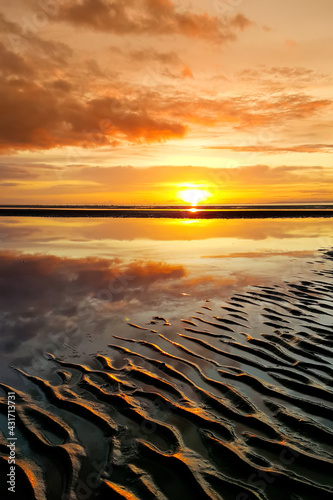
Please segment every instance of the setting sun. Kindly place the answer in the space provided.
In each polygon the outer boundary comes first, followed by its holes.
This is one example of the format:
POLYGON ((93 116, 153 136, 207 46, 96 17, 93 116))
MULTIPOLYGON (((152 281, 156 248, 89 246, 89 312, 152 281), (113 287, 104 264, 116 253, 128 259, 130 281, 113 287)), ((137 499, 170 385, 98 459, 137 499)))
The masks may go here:
POLYGON ((198 203, 203 201, 207 199, 210 195, 208 191, 200 189, 185 189, 187 190, 183 190, 178 193, 178 197, 183 201, 190 203, 192 205, 197 205, 198 203))

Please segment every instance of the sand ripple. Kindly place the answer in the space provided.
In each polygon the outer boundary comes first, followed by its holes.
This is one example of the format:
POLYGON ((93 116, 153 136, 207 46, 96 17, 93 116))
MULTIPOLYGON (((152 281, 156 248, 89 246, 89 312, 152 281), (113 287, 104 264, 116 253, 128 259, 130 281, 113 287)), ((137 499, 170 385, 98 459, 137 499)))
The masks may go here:
MULTIPOLYGON (((175 332, 167 318, 158 317, 148 318, 145 325, 129 323, 122 334, 110 334, 109 355, 96 354, 89 366, 49 357, 57 370, 58 384, 19 370, 27 384, 27 392, 17 391, 17 425, 21 447, 17 452, 17 476, 26 500, 91 498, 139 499, 308 500, 333 498, 333 387, 332 270, 326 265, 317 274, 319 278, 312 281, 289 282, 279 286, 253 287, 231 297, 227 303, 202 305, 200 317, 193 309, 193 316, 180 320, 175 332), (150 331, 149 324, 156 324, 156 330, 150 331)), ((7 469, 5 436, 0 437, 0 472, 7 469)), ((0 400, 0 412, 6 414, 5 397, 0 400)), ((330 251, 323 259, 326 263, 333 258, 330 251)), ((0 384, 5 393, 10 387, 0 384)))

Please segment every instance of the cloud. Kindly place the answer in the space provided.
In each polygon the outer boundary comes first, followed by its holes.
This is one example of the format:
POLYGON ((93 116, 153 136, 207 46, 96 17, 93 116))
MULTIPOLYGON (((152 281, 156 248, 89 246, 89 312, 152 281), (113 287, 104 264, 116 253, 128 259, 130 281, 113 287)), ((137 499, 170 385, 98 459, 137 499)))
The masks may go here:
POLYGON ((32 180, 38 178, 38 172, 32 172, 31 167, 18 166, 7 164, 0 163, 0 180, 8 180, 6 179, 15 180, 32 180))
POLYGON ((231 25, 243 31, 248 27, 255 24, 243 15, 242 14, 238 14, 232 18, 231 21, 231 25))
POLYGON ((142 66, 143 70, 150 76, 152 80, 160 83, 165 82, 165 78, 170 79, 189 78, 193 79, 194 77, 192 70, 180 57, 176 52, 172 51, 162 52, 151 49, 140 49, 142 50, 129 51, 128 53, 117 51, 119 55, 120 52, 127 60, 131 59, 131 64, 143 63, 142 66))
POLYGON ((261 186, 270 185, 286 185, 302 184, 308 182, 315 183, 324 181, 324 174, 326 177, 326 182, 330 182, 333 176, 333 172, 331 168, 325 168, 321 166, 313 166, 309 167, 301 166, 286 166, 271 167, 267 165, 254 165, 254 166, 225 169, 217 169, 216 178, 225 176, 226 184, 228 184, 245 187, 249 185, 261 186))
MULTIPOLYGON (((158 293, 168 295, 169 291, 164 291, 164 287, 169 287, 168 283, 173 283, 186 277, 186 272, 182 266, 156 262, 145 262, 137 261, 126 265, 118 259, 83 258, 79 259, 62 258, 48 255, 33 255, 10 252, 0 252, 0 314, 2 319, 0 327, 0 338, 1 352, 8 354, 15 351, 15 356, 25 342, 40 337, 39 347, 43 348, 47 334, 50 330, 53 334, 66 331, 66 326, 71 322, 82 327, 75 333, 80 337, 85 321, 79 313, 90 307, 89 315, 93 313, 93 301, 99 301, 101 306, 95 316, 94 325, 90 323, 89 328, 102 329, 108 310, 117 304, 129 314, 134 302, 147 301, 151 304, 158 293), (15 337, 15 344, 11 341, 15 337)), ((109 314, 107 324, 115 326, 109 314)), ((171 286, 170 295, 174 293, 171 286)), ((25 345, 22 350, 26 353, 25 345)))
POLYGON ((184 123, 194 123, 211 127, 220 126, 232 127, 245 130, 272 125, 285 124, 289 122, 308 118, 332 106, 332 101, 328 99, 320 99, 304 94, 277 93, 264 97, 244 94, 240 96, 224 98, 218 98, 198 97, 190 100, 185 97, 172 99, 167 102, 160 101, 159 105, 167 114, 180 117, 184 123))
POLYGON ((177 53, 173 51, 162 52, 151 49, 143 49, 139 50, 131 51, 130 55, 131 59, 138 61, 143 61, 152 60, 157 61, 163 64, 175 65, 177 66, 182 63, 177 53))
POLYGON ((1 12, 0 13, 0 33, 11 34, 18 34, 22 33, 22 29, 19 24, 16 23, 7 19, 5 15, 1 12))
MULTIPOLYGON (((175 93, 165 94, 161 91, 146 89, 139 86, 127 86, 123 90, 114 83, 95 98, 80 97, 70 83, 65 79, 52 80, 43 84, 20 78, 6 78, 0 84, 0 150, 34 150, 70 146, 79 146, 93 148, 113 145, 120 141, 134 143, 154 143, 183 138, 190 129, 197 126, 214 127, 232 127, 236 130, 250 130, 270 125, 287 124, 299 120, 303 121, 331 107, 332 101, 328 99, 319 99, 303 94, 280 94, 257 98, 250 95, 225 98, 210 98, 203 96, 194 97, 185 93, 179 94, 175 93)), ((193 77, 190 67, 183 70, 183 77, 193 77)))
MULTIPOLYGON (((333 101, 286 89, 282 92, 273 92, 265 94, 240 92, 213 94, 211 89, 202 89, 194 94, 193 85, 200 85, 201 75, 195 64, 195 82, 192 67, 174 50, 162 50, 163 44, 149 50, 138 43, 134 51, 132 44, 113 48, 121 57, 129 56, 123 68, 126 72, 109 75, 99 62, 74 53, 70 47, 62 42, 42 39, 36 32, 24 37, 20 25, 0 15, 0 32, 17 35, 29 49, 23 53, 16 53, 9 44, 0 41, 0 152, 33 151, 67 147, 98 148, 158 143, 195 134, 215 127, 221 134, 225 129, 244 132, 269 126, 276 127, 300 121, 304 124, 307 119, 330 109, 333 101), (126 71, 135 61, 147 63, 145 78, 128 78, 126 71), (181 79, 185 83, 180 91, 181 79)), ((100 31, 109 30, 114 33, 153 34, 153 29, 158 35, 179 33, 191 37, 214 37, 248 28, 250 22, 240 13, 226 21, 204 14, 194 14, 185 9, 180 11, 171 0, 114 1, 108 4, 102 0, 83 0, 64 4, 58 15, 63 16, 75 26, 90 27, 100 31)), ((265 70, 271 80, 282 79, 289 81, 313 81, 318 75, 311 70, 276 66, 265 70)), ((259 70, 244 70, 239 76, 244 79, 258 80, 259 70)))
POLYGON ((278 82, 296 85, 301 84, 318 84, 319 81, 330 81, 330 75, 302 66, 277 66, 267 67, 266 65, 262 65, 256 68, 248 68, 239 72, 238 75, 242 81, 253 82, 260 82, 265 84, 270 83, 274 87, 278 82))
POLYGON ((3 187, 15 187, 19 185, 18 183, 12 182, 0 182, 0 186, 3 187))
POLYGON ((333 167, 290 165, 275 167, 261 164, 252 166, 241 166, 233 168, 216 168, 184 166, 128 167, 87 167, 68 165, 63 166, 60 179, 55 170, 26 165, 26 172, 36 177, 26 180, 15 179, 15 171, 12 179, 8 171, 2 182, 20 182, 20 189, 8 186, 3 189, 2 198, 4 203, 15 203, 35 204, 37 198, 42 204, 73 203, 98 203, 126 205, 139 204, 180 204, 178 194, 186 183, 207 191, 213 196, 207 202, 212 203, 239 203, 241 198, 244 203, 263 202, 306 202, 311 200, 315 202, 330 202, 332 197, 333 167), (304 196, 302 190, 308 190, 309 194, 307 200, 304 196), (317 194, 321 189, 323 194, 321 199, 317 194))
POLYGON ((173 138, 183 137, 187 128, 178 121, 161 117, 154 117, 149 115, 149 111, 142 107, 139 98, 135 101, 124 98, 103 97, 99 99, 91 99, 85 102, 80 100, 64 91, 64 84, 57 84, 54 92, 50 93, 40 85, 22 80, 3 81, 0 85, 0 150, 21 149, 48 149, 60 146, 75 145, 86 147, 95 147, 108 144, 115 138, 121 138, 133 142, 158 142, 173 138))
POLYGON ((59 79, 52 82, 51 85, 54 89, 62 91, 67 93, 71 91, 73 87, 72 87, 71 83, 67 81, 62 79, 59 79))
POLYGON ((59 20, 78 26, 120 35, 135 34, 158 35, 173 35, 178 34, 190 38, 206 39, 218 42, 234 40, 238 30, 242 31, 250 25, 251 21, 241 14, 237 14, 227 22, 205 13, 199 14, 187 11, 180 11, 171 0, 118 0, 108 3, 104 0, 80 0, 66 6, 60 11, 59 20))
POLYGON ((184 66, 182 72, 183 77, 186 78, 194 78, 194 76, 191 69, 187 66, 184 66))
POLYGON ((286 39, 285 41, 285 45, 291 48, 296 48, 298 45, 296 41, 292 39, 286 39))
POLYGON ((0 64, 1 72, 5 75, 17 75, 27 77, 31 76, 33 74, 33 70, 25 60, 20 55, 16 54, 9 50, 0 42, 0 64))
POLYGON ((293 257, 300 258, 313 256, 313 251, 309 250, 301 250, 289 251, 287 250, 283 252, 273 251, 259 252, 243 252, 223 254, 219 255, 208 256, 205 258, 214 258, 218 259, 227 258, 227 259, 234 258, 238 259, 239 258, 244 258, 259 259, 275 257, 280 256, 286 256, 291 258, 293 257))
POLYGON ((104 75, 96 62, 91 59, 77 60, 77 68, 72 69, 70 62, 73 54, 71 49, 61 42, 57 42, 41 39, 35 32, 23 37, 22 29, 18 23, 12 22, 0 15, 0 32, 17 36, 30 49, 21 54, 0 41, 0 151, 33 150, 42 150, 68 146, 94 147, 117 144, 120 139, 134 143, 143 142, 159 142, 174 138, 183 137, 186 131, 186 125, 170 117, 161 117, 147 105, 147 95, 142 96, 141 86, 131 90, 117 80, 111 84, 108 79, 106 88, 93 93, 90 85, 93 72, 97 88, 99 78, 103 82, 104 75))
POLYGON ((228 150, 238 152, 252 152, 266 154, 274 154, 297 153, 316 153, 320 152, 325 153, 333 153, 333 144, 310 144, 287 146, 280 146, 259 144, 257 145, 227 145, 215 146, 207 147, 206 149, 228 150))
MULTIPOLYGON (((0 32, 4 37, 5 42, 8 49, 12 54, 23 52, 28 52, 27 57, 32 50, 34 52, 32 60, 39 60, 40 57, 45 58, 45 56, 51 60, 53 65, 56 63, 64 65, 68 63, 68 59, 73 55, 72 49, 66 44, 60 41, 46 40, 38 36, 38 29, 32 23, 32 27, 22 18, 21 23, 17 23, 8 19, 0 11, 0 32)), ((44 62, 47 66, 47 60, 44 59, 44 62)))
MULTIPOLYGON (((94 167, 78 168, 71 172, 70 176, 77 181, 89 182, 94 180, 99 182, 102 187, 112 184, 113 193, 129 190, 135 190, 139 186, 145 191, 152 192, 158 190, 179 190, 182 184, 191 183, 200 188, 213 191, 217 190, 240 188, 244 189, 251 184, 259 187, 269 185, 289 185, 310 183, 312 185, 325 182, 328 186, 333 180, 333 168, 318 166, 307 167, 303 166, 286 166, 272 167, 265 165, 256 165, 252 166, 243 166, 232 168, 214 168, 187 166, 170 167, 165 166, 142 168, 138 169, 133 167, 94 167)), ((66 180, 70 177, 63 173, 66 180)))

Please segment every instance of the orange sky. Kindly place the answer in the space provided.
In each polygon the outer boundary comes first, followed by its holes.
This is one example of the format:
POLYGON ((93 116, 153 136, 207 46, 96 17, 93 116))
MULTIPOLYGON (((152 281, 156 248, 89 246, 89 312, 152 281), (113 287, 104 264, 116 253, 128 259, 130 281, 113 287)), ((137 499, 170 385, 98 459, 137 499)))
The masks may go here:
POLYGON ((208 0, 18 0, 0 5, 0 203, 180 203, 179 192, 198 188, 208 194, 207 203, 333 202, 332 133, 332 71, 333 49, 332 21, 333 5, 331 0, 208 0))

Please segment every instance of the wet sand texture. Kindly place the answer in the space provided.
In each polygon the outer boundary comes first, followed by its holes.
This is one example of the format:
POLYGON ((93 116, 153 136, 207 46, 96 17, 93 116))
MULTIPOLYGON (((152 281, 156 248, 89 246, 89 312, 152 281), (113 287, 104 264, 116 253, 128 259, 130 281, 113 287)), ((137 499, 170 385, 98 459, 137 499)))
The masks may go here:
MULTIPOLYGON (((172 335, 167 317, 147 318, 145 325, 127 324, 124 333, 110 332, 109 355, 99 354, 87 365, 57 359, 50 354, 50 361, 58 371, 58 384, 21 371, 28 390, 17 392, 17 482, 25 500, 90 498, 195 500, 208 499, 239 500, 328 500, 333 498, 333 353, 332 251, 322 255, 325 265, 311 282, 299 281, 270 286, 249 288, 220 305, 203 303, 200 312, 179 321, 180 329, 172 335), (152 323, 155 330, 146 327, 152 323)), ((8 469, 6 440, 3 434, 0 441, 0 468, 2 479, 8 469)), ((0 402, 1 415, 6 415, 6 400, 3 396, 0 402)), ((11 389, 0 383, 2 393, 11 389)))

